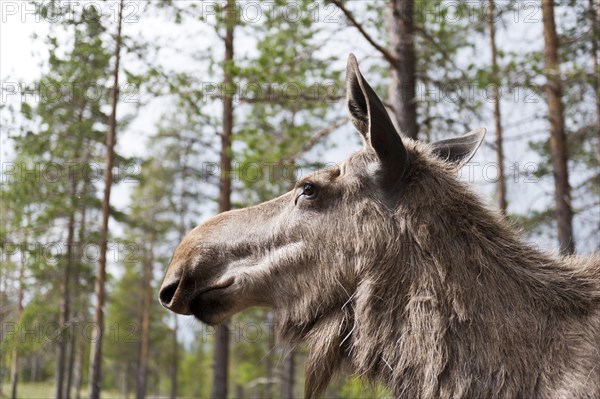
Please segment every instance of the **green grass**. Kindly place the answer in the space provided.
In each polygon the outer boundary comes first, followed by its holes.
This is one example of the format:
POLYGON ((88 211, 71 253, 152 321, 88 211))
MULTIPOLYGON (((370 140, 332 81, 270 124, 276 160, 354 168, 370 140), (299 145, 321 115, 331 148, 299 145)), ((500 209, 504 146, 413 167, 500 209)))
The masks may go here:
MULTIPOLYGON (((28 382, 18 384, 17 389, 17 397, 20 399, 54 399, 54 386, 53 382, 46 382, 32 383, 28 382)), ((118 399, 125 398, 123 394, 116 391, 112 391, 102 391, 101 398, 104 399, 118 399)), ((2 398, 9 398, 10 383, 3 382, 2 387, 2 398)), ((81 393, 81 398, 87 398, 87 386, 81 393)), ((134 397, 134 392, 130 393, 130 397, 134 397)))

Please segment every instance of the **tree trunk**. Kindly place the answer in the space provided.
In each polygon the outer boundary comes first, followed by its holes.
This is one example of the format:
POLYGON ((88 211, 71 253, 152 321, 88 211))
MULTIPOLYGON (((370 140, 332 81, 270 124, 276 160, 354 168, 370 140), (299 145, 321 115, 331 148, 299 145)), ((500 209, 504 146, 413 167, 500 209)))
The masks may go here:
POLYGON ((18 370, 18 351, 17 344, 15 343, 12 351, 11 362, 11 371, 10 375, 11 387, 10 394, 11 399, 17 399, 17 392, 18 370))
POLYGON ((125 393, 125 398, 129 398, 130 386, 129 382, 130 380, 130 364, 128 361, 125 366, 125 372, 121 374, 122 378, 122 381, 121 381, 124 393, 125 393))
MULTIPOLYGON (((72 305, 74 309, 72 316, 72 320, 76 323, 71 331, 69 343, 69 354, 68 358, 66 382, 65 393, 65 398, 70 399, 76 371, 75 369, 76 365, 76 359, 78 355, 78 345, 79 341, 77 338, 79 331, 79 317, 80 311, 77 305, 77 296, 75 290, 71 293, 72 305)), ((77 259, 76 267, 71 277, 71 283, 72 287, 76 287, 78 280, 79 280, 78 265, 81 259, 81 252, 77 250, 77 254, 74 259, 77 259)), ((83 244, 80 240, 78 243, 78 249, 83 244)))
POLYGON ((38 382, 38 377, 40 366, 40 356, 34 356, 31 361, 31 367, 30 380, 34 382, 38 382))
POLYGON ((391 52, 393 59, 391 70, 390 98, 400 133, 405 136, 416 139, 418 134, 416 94, 416 62, 414 44, 414 27, 413 23, 414 7, 414 0, 395 1, 397 0, 389 0, 387 4, 387 27, 391 52))
POLYGON ((71 208, 69 216, 67 238, 67 259, 64 266, 62 284, 61 313, 60 329, 56 371, 55 399, 69 398, 69 392, 64 396, 64 377, 67 346, 67 342, 69 335, 67 332, 67 326, 69 322, 70 314, 70 295, 71 271, 73 267, 73 263, 74 255, 73 251, 75 228, 75 217, 76 213, 75 204, 75 197, 77 193, 77 177, 75 175, 70 176, 71 182, 69 195, 71 208))
POLYGON ((564 125, 563 105, 561 100, 562 92, 559 67, 558 44, 554 19, 554 11, 553 0, 542 0, 541 4, 542 8, 544 40, 544 62, 546 71, 547 81, 545 88, 548 106, 548 115, 550 123, 550 146, 554 179, 556 207, 555 216, 557 221, 559 246, 561 254, 572 254, 575 249, 572 230, 572 214, 567 161, 568 155, 566 137, 564 125))
POLYGON ((350 24, 355 26, 359 32, 383 57, 390 65, 390 73, 391 81, 389 87, 389 95, 395 117, 400 133, 404 136, 416 139, 418 134, 416 92, 416 61, 414 41, 414 0, 388 0, 386 6, 386 24, 388 33, 390 52, 387 47, 378 44, 345 6, 346 2, 342 0, 328 0, 339 8, 345 16, 350 24))
MULTIPOLYGON (((26 261, 26 252, 28 240, 28 235, 26 231, 21 247, 19 269, 17 301, 17 310, 16 319, 19 323, 23 310, 24 282, 25 265, 26 261)), ((10 375, 11 379, 11 399, 17 399, 17 389, 19 365, 18 340, 15 340, 11 360, 11 371, 10 375)), ((26 224, 30 226, 30 223, 26 224)))
MULTIPOLYGON (((179 197, 179 206, 178 213, 179 219, 178 224, 179 242, 181 242, 185 236, 186 232, 185 218, 187 206, 186 205, 186 187, 185 182, 188 175, 188 154, 191 149, 192 143, 183 143, 179 142, 180 146, 184 149, 184 155, 179 158, 179 169, 181 172, 181 181, 179 197)), ((172 355, 170 370, 170 399, 175 399, 177 395, 177 377, 179 356, 178 335, 178 318, 176 314, 173 314, 173 329, 171 337, 172 355)))
MULTIPOLYGON (((79 177, 75 174, 69 178, 73 179, 71 190, 71 198, 72 208, 70 217, 68 234, 73 237, 69 239, 70 247, 75 246, 71 251, 68 262, 69 273, 70 294, 67 299, 67 320, 68 320, 70 308, 73 307, 74 311, 72 316, 73 320, 78 321, 78 308, 77 303, 78 293, 79 269, 83 250, 82 246, 85 229, 85 214, 86 204, 84 199, 81 203, 82 207, 80 224, 78 234, 78 242, 72 242, 75 240, 74 233, 75 218, 78 210, 75 199, 79 182, 79 177), (71 231, 71 223, 73 226, 73 231, 71 231)), ((77 354, 77 342, 75 330, 77 326, 71 330, 68 355, 65 394, 65 398, 70 399, 73 380, 76 352, 77 354)), ((80 136, 74 159, 80 160, 83 164, 89 162, 88 140, 80 136), (79 153, 80 149, 84 151, 81 157, 79 153)), ((89 183, 83 178, 81 195, 85 198, 89 189, 89 183)), ((81 108, 78 118, 79 122, 83 121, 84 103, 81 108)))
MULTIPOLYGON (((73 387, 75 391, 75 398, 80 399, 81 395, 81 390, 83 378, 83 367, 85 348, 85 340, 81 339, 74 341, 76 355, 73 370, 73 387)), ((87 313, 85 304, 87 295, 83 298, 77 294, 77 289, 80 279, 80 263, 73 274, 74 289, 73 297, 77 304, 76 309, 77 314, 81 315, 80 323, 84 321, 87 313)), ((85 199, 82 204, 78 237, 79 246, 76 259, 80 262, 83 256, 83 244, 86 238, 86 215, 87 207, 85 199)), ((83 199, 87 198, 90 188, 90 182, 84 179, 83 184, 82 193, 83 199)), ((89 161, 89 152, 84 158, 86 163, 89 161)), ((69 385, 67 389, 70 389, 69 385)))
POLYGON ((110 212, 110 197, 113 177, 112 172, 114 161, 114 149, 116 138, 116 114, 119 88, 118 84, 121 44, 121 36, 123 9, 123 0, 120 1, 115 53, 115 64, 113 74, 112 109, 109 121, 109 127, 106 142, 107 151, 106 158, 106 164, 104 172, 104 194, 101 208, 102 214, 100 233, 99 261, 97 265, 95 288, 96 303, 94 317, 94 323, 96 327, 97 335, 92 343, 90 357, 89 390, 89 399, 100 399, 101 379, 102 345, 104 322, 105 284, 106 270, 106 256, 108 241, 108 227, 110 212))
POLYGON ((242 385, 238 384, 236 384, 236 389, 235 398, 238 399, 244 399, 245 397, 244 393, 244 389, 242 385))
POLYGON ((496 43, 495 38, 495 0, 488 0, 488 9, 487 20, 488 24, 491 54, 491 64, 493 72, 493 96, 495 131, 495 141, 496 161, 498 169, 498 174, 496 184, 496 194, 499 208, 505 216, 507 212, 506 191, 506 183, 504 173, 503 137, 501 119, 498 72, 496 43))
POLYGON ((78 340, 78 347, 74 371, 74 385, 73 385, 75 393, 75 399, 81 399, 81 392, 83 377, 83 363, 84 359, 85 345, 84 340, 80 339, 82 340, 78 340))
POLYGON ((229 332, 228 321, 226 321, 221 324, 217 325, 216 329, 213 353, 213 382, 211 394, 212 399, 227 398, 228 370, 229 338, 229 332))
POLYGON ((151 286, 153 271, 153 243, 154 237, 151 236, 147 255, 144 258, 143 283, 142 281, 143 291, 143 297, 141 313, 142 315, 141 325, 142 329, 138 361, 136 385, 136 398, 141 399, 145 397, 146 389, 147 363, 148 363, 149 347, 150 314, 152 302, 152 284, 151 286))
MULTIPOLYGON (((71 399, 71 391, 73 380, 73 369, 75 362, 76 351, 77 347, 76 348, 77 343, 76 338, 75 327, 69 336, 68 348, 67 365, 67 370, 65 392, 65 399, 71 399)), ((76 320, 76 316, 77 315, 73 314, 73 319, 76 320)))
POLYGON ((597 136, 598 141, 597 154, 596 154, 598 162, 600 163, 600 75, 598 59, 598 43, 599 37, 598 26, 600 18, 600 6, 594 5, 594 0, 589 0, 589 5, 588 10, 591 35, 592 51, 592 65, 593 87, 595 95, 596 110, 597 136))
POLYGON ((178 344, 177 340, 178 320, 177 315, 174 314, 174 329, 172 334, 173 356, 171 367, 171 374, 170 376, 171 382, 170 399, 175 399, 177 395, 177 381, 178 359, 178 344))
MULTIPOLYGON (((220 168, 219 201, 219 212, 225 212, 231 210, 231 139, 233 127, 233 78, 231 69, 233 65, 234 48, 233 44, 234 38, 235 10, 236 6, 234 0, 227 0, 225 8, 226 27, 225 42, 225 55, 223 63, 224 80, 223 111, 223 131, 221 135, 220 168)), ((213 379, 211 399, 227 398, 229 343, 229 333, 228 320, 216 327, 213 355, 213 379)))
POLYGON ((231 145, 233 126, 233 103, 232 90, 234 89, 232 72, 234 51, 233 42, 234 36, 234 30, 235 4, 234 0, 227 0, 227 4, 225 10, 227 23, 226 25, 225 48, 225 56, 223 64, 224 80, 223 111, 223 131, 221 135, 220 167, 221 171, 220 175, 219 196, 219 212, 225 212, 231 210, 231 145))
MULTIPOLYGON (((187 209, 186 198, 186 186, 185 182, 188 176, 189 169, 188 162, 188 157, 192 147, 193 143, 184 143, 178 142, 184 149, 184 154, 179 160, 179 169, 181 172, 181 184, 179 196, 179 220, 178 224, 179 242, 181 242, 185 236, 186 232, 186 228, 185 217, 187 209)), ((172 334, 172 348, 173 354, 170 373, 170 399, 175 399, 177 395, 177 383, 178 361, 179 358, 178 353, 179 349, 177 336, 178 326, 178 318, 176 314, 173 314, 174 326, 172 334)))
POLYGON ((269 327, 268 336, 268 345, 267 354, 265 355, 265 359, 266 373, 267 381, 264 387, 265 391, 264 396, 265 399, 272 399, 273 397, 274 364, 273 357, 275 346, 275 338, 271 331, 270 326, 274 325, 273 320, 274 316, 272 311, 269 311, 267 317, 267 322, 269 327))
POLYGON ((295 368, 294 359, 294 351, 290 351, 290 352, 285 358, 283 364, 282 380, 281 389, 281 399, 293 399, 294 395, 293 393, 294 379, 295 368))

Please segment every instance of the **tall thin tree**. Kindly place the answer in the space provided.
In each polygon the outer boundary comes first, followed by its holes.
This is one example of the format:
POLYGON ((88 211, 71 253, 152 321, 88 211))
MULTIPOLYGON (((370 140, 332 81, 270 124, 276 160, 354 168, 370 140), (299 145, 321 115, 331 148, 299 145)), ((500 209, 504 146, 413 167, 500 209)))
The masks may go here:
POLYGON ((145 255, 143 259, 142 293, 143 297, 142 301, 141 318, 141 334, 138 358, 138 365, 136 383, 136 398, 141 399, 145 397, 146 393, 146 387, 147 369, 149 353, 150 314, 152 303, 152 282, 154 255, 154 243, 155 239, 154 232, 150 232, 146 241, 148 246, 145 250, 145 255))
MULTIPOLYGON (((74 334, 74 338, 79 338, 73 343, 76 354, 74 357, 73 378, 73 387, 75 394, 75 399, 81 399, 81 389, 83 381, 83 369, 85 346, 85 340, 80 336, 83 334, 74 334)), ((78 242, 82 243, 86 242, 87 224, 87 212, 88 206, 87 201, 82 201, 79 211, 80 212, 78 238, 78 242)), ((83 321, 87 313, 87 296, 80 295, 73 298, 77 298, 77 304, 75 312, 83 321)), ((84 198, 90 197, 93 186, 90 179, 84 179, 83 182, 82 194, 84 198)), ((80 268, 77 268, 73 275, 74 287, 78 287, 80 280, 80 268)), ((77 247, 77 254, 76 258, 81 261, 83 253, 82 244, 77 247)), ((90 154, 87 151, 83 159, 86 165, 89 160, 90 154)))
POLYGON ((70 306, 71 296, 70 292, 71 272, 73 268, 74 253, 73 249, 74 243, 76 209, 75 200, 77 192, 77 179, 74 173, 69 177, 70 181, 69 196, 69 213, 67 239, 67 258, 64 263, 61 300, 61 313, 59 341, 56 370, 55 399, 69 398, 70 394, 69 389, 64 395, 64 380, 65 372, 68 336, 66 332, 70 316, 70 306))
POLYGON ((496 194, 499 208, 504 215, 507 211, 506 188, 506 183, 503 164, 504 163, 503 138, 501 118, 500 95, 498 73, 497 55, 495 27, 496 9, 496 5, 494 0, 488 0, 487 21, 489 33, 489 39, 491 54, 491 61, 493 85, 493 110, 495 130, 495 143, 496 161, 498 169, 498 174, 496 184, 496 194))
POLYGON ((102 215, 100 229, 99 259, 96 272, 95 292, 96 300, 94 318, 97 334, 92 344, 90 354, 90 367, 88 387, 90 399, 100 399, 101 383, 102 345, 104 322, 105 287, 106 269, 106 257, 108 241, 108 228, 110 213, 110 198, 113 179, 112 171, 114 163, 114 148, 116 140, 116 117, 119 88, 119 82, 120 57, 122 42, 123 0, 121 0, 119 6, 115 52, 115 63, 113 71, 112 104, 108 130, 106 138, 106 163, 104 171, 104 190, 101 208, 102 215))
MULTIPOLYGON (((600 13, 600 5, 594 4, 594 0, 588 0, 588 18, 589 20, 592 50, 591 58, 592 64, 593 87, 595 96, 596 112, 596 121, 599 127, 600 125, 600 71, 598 59, 598 42, 600 39, 599 35, 600 13)), ((600 163, 600 127, 597 131, 598 146, 597 147, 597 159, 600 163)))
MULTIPOLYGON (((82 299, 82 295, 79 284, 82 264, 83 250, 82 245, 86 232, 86 214, 91 183, 89 179, 80 179, 82 184, 80 193, 79 202, 73 202, 73 212, 79 212, 79 217, 78 236, 74 250, 73 263, 74 268, 70 274, 71 285, 73 289, 71 293, 71 306, 73 309, 72 316, 73 320, 78 321, 78 318, 87 313, 83 310, 82 299)), ((70 335, 69 348, 69 355, 67 369, 65 395, 67 399, 71 397, 71 392, 74 385, 76 389, 75 394, 76 398, 79 399, 82 373, 81 366, 83 359, 83 347, 80 334, 74 333, 70 335)), ((89 163, 91 155, 88 140, 84 136, 81 145, 84 153, 78 158, 83 166, 89 163)))
MULTIPOLYGON (((24 284, 26 260, 26 249, 28 238, 27 230, 25 229, 24 237, 21 246, 18 277, 18 288, 16 309, 17 311, 16 316, 16 320, 19 321, 23 312, 24 284)), ((19 355, 17 342, 15 342, 12 352, 11 363, 11 370, 10 374, 11 380, 11 399, 17 399, 17 389, 19 365, 19 355)))
MULTIPOLYGON (((186 231, 186 226, 185 217, 187 212, 186 189, 186 180, 189 176, 190 172, 189 159, 191 149, 193 145, 193 142, 187 142, 184 148, 183 156, 178 158, 181 184, 179 194, 178 224, 177 228, 179 239, 180 241, 185 237, 186 231)), ((179 356, 179 348, 177 332, 178 330, 178 319, 177 315, 174 315, 174 323, 172 335, 172 350, 173 352, 170 373, 170 389, 170 399, 175 399, 177 395, 177 376, 179 356)))
POLYGON ((391 75, 391 82, 389 86, 390 99, 399 130, 405 136, 416 139, 418 134, 416 92, 416 61, 414 39, 414 0, 401 1, 389 0, 387 4, 387 26, 392 58, 390 71, 391 75))
POLYGON ((282 399, 293 399, 294 395, 293 393, 295 370, 295 353, 292 349, 290 352, 285 358, 283 362, 282 379, 281 387, 281 391, 280 395, 282 399))
POLYGON ((554 179, 555 199, 555 213, 560 251, 563 254, 572 254, 575 250, 575 245, 573 237, 572 221, 573 215, 571 204, 568 167, 567 163, 568 155, 565 130, 564 111, 562 100, 562 88, 560 76, 560 64, 558 52, 559 42, 558 44, 554 15, 554 7, 553 0, 541 0, 543 23, 544 47, 544 62, 547 81, 545 87, 548 109, 548 117, 550 124, 550 147, 554 179))
MULTIPOLYGON (((70 399, 70 391, 72 372, 67 361, 67 351, 71 338, 67 332, 71 314, 71 306, 72 296, 71 289, 72 275, 75 261, 77 258, 75 248, 75 232, 79 179, 79 173, 68 174, 69 197, 67 232, 67 258, 64 263, 62 284, 61 303, 61 311, 59 343, 57 359, 56 376, 55 397, 58 399, 70 399), (67 374, 67 381, 65 381, 65 371, 67 374)), ((78 134, 75 143, 73 159, 78 160, 82 160, 80 152, 84 145, 84 139, 81 134, 78 134)), ((87 101, 83 100, 77 115, 77 120, 81 125, 87 101)))
POLYGON ((170 394, 169 399, 175 399, 177 396, 177 378, 179 355, 179 348, 177 335, 178 325, 178 320, 177 315, 174 315, 174 325, 171 339, 172 339, 173 356, 171 361, 170 376, 171 383, 170 390, 170 394))
POLYGON ((328 0, 341 10, 350 24, 356 27, 359 32, 383 57, 389 63, 391 80, 389 87, 391 106, 401 134, 416 140, 418 134, 416 90, 416 58, 414 38, 414 21, 415 7, 414 0, 405 0, 401 1, 391 0, 386 1, 386 24, 390 45, 390 49, 378 43, 357 20, 346 6, 342 0, 328 0))
MULTIPOLYGON (((231 144, 233 129, 233 99, 232 95, 233 77, 234 43, 235 13, 236 4, 234 0, 227 0, 224 10, 225 20, 225 55, 223 63, 224 90, 223 95, 223 129, 221 135, 220 166, 219 195, 219 212, 225 212, 231 210, 231 193, 232 189, 231 172, 232 163, 231 154, 231 144)), ((229 334, 229 327, 227 321, 216 327, 213 356, 213 381, 211 395, 212 399, 227 398, 228 378, 229 334)))

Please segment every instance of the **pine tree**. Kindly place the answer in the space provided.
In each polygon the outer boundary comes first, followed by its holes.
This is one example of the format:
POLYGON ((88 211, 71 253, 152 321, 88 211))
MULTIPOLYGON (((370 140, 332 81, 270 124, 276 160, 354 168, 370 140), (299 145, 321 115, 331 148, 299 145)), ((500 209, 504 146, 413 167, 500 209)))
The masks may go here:
POLYGON ((500 211, 506 215, 507 211, 506 186, 506 182, 504 170, 504 159, 503 138, 500 99, 500 82, 498 78, 499 74, 499 70, 497 60, 497 52, 495 27, 496 5, 494 0, 488 0, 488 11, 486 16, 488 25, 491 57, 491 63, 493 82, 493 95, 495 138, 495 145, 496 161, 498 168, 498 176, 496 182, 496 194, 500 211))
MULTIPOLYGON (((57 343, 55 397, 69 397, 69 384, 65 387, 65 374, 70 375, 71 371, 66 362, 68 345, 72 338, 67 334, 72 319, 71 304, 80 293, 72 290, 72 274, 78 267, 77 243, 75 239, 76 215, 81 204, 89 203, 90 197, 82 192, 85 166, 94 155, 97 143, 94 126, 105 122, 105 116, 101 111, 101 98, 92 97, 86 90, 90 84, 94 88, 101 86, 106 75, 108 57, 102 47, 101 34, 103 29, 92 7, 83 14, 73 13, 73 18, 65 25, 71 29, 73 41, 60 44, 52 32, 45 41, 49 48, 49 70, 36 84, 40 99, 33 107, 28 103, 22 103, 22 114, 35 130, 14 137, 14 143, 19 152, 18 163, 23 169, 41 166, 42 170, 58 169, 57 175, 49 177, 45 174, 36 175, 35 195, 30 195, 30 200, 38 201, 38 212, 32 217, 28 229, 61 220, 66 220, 66 233, 58 239, 62 254, 58 263, 44 265, 62 276, 59 280, 49 279, 51 286, 54 281, 60 282, 54 288, 60 292, 60 328, 57 343)), ((56 2, 38 5, 37 12, 43 15, 49 12, 59 13, 71 12, 67 9, 57 9, 56 2)), ((54 239, 52 232, 41 228, 36 238, 40 244, 54 239)), ((48 281, 41 280, 41 284, 48 285, 48 281)))
POLYGON ((100 239, 99 258, 96 275, 95 290, 96 301, 95 306, 94 322, 97 328, 98 334, 92 345, 90 356, 89 391, 90 399, 100 399, 101 382, 102 343, 103 339, 105 294, 106 260, 108 237, 108 226, 110 214, 110 197, 113 181, 112 171, 114 163, 114 148, 116 140, 116 129, 117 119, 116 115, 119 90, 119 78, 122 38, 123 0, 121 0, 118 14, 115 52, 115 63, 113 69, 113 80, 111 104, 111 114, 109 118, 109 126, 106 137, 106 163, 104 171, 104 194, 102 202, 102 216, 100 230, 100 239))
POLYGON ((546 87, 546 94, 548 106, 548 116, 550 124, 550 143, 554 180, 556 208, 556 217, 558 228, 558 238, 560 251, 564 254, 571 254, 576 250, 573 236, 572 221, 573 216, 571 205, 569 175, 567 163, 568 155, 563 106, 562 101, 562 86, 560 78, 560 62, 558 56, 558 43, 555 25, 553 0, 542 0, 541 4, 543 16, 544 38, 544 59, 547 80, 546 87))

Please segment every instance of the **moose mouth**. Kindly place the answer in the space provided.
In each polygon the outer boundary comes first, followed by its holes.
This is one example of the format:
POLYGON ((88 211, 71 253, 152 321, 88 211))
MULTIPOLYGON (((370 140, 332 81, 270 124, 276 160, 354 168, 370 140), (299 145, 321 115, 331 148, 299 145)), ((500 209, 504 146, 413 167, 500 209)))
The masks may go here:
POLYGON ((189 304, 189 310, 194 317, 203 322, 210 325, 216 324, 226 317, 221 316, 230 308, 228 298, 224 293, 226 289, 232 286, 234 282, 234 278, 232 278, 221 285, 210 287, 201 291, 192 298, 189 304))

